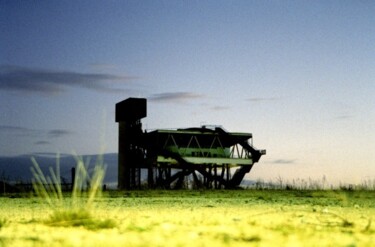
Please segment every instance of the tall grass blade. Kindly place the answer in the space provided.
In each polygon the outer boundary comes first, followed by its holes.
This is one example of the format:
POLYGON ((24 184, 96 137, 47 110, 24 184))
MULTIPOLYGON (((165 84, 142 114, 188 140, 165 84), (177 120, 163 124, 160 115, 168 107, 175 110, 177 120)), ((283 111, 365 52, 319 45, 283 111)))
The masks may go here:
POLYGON ((45 198, 45 199, 49 205, 52 205, 52 202, 48 192, 47 191, 45 186, 47 183, 47 181, 44 175, 34 157, 31 158, 34 167, 31 167, 31 171, 33 174, 35 179, 33 181, 33 186, 36 192, 39 197, 45 198))
POLYGON ((57 174, 59 174, 59 168, 57 164, 56 170, 56 175, 54 171, 50 166, 50 170, 49 168, 51 174, 52 180, 51 184, 54 185, 55 185, 54 192, 57 195, 55 196, 57 200, 61 201, 63 197, 62 194, 61 183, 59 178, 57 174))
POLYGON ((99 196, 99 194, 101 191, 102 182, 103 182, 105 174, 106 167, 104 165, 98 164, 97 164, 94 169, 93 176, 91 180, 89 194, 88 202, 87 203, 89 207, 92 205, 94 199, 99 196))
POLYGON ((103 156, 98 156, 94 170, 89 172, 90 157, 84 161, 82 157, 77 155, 74 156, 76 161, 76 169, 73 186, 71 203, 68 207, 63 207, 63 195, 61 187, 59 155, 57 155, 56 166, 56 171, 50 167, 49 170, 51 176, 45 176, 34 158, 31 159, 34 166, 30 168, 34 176, 32 180, 34 189, 37 195, 41 198, 45 199, 53 211, 50 219, 46 223, 50 225, 63 226, 84 226, 88 228, 105 228, 112 227, 116 224, 111 220, 101 221, 94 220, 90 212, 90 211, 95 199, 100 195, 102 183, 104 179, 106 168, 103 163, 103 156), (87 197, 87 201, 83 199, 87 197))
POLYGON ((57 192, 55 186, 52 182, 51 178, 50 177, 46 177, 47 182, 46 186, 50 194, 50 197, 56 201, 58 198, 57 192))

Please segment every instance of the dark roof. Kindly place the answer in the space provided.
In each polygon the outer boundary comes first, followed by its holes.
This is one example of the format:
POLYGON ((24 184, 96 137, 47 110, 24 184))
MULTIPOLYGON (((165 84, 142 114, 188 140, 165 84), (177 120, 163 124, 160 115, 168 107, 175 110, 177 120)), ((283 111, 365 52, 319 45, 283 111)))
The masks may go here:
POLYGON ((174 136, 173 137, 179 147, 188 146, 190 141, 192 137, 196 137, 199 143, 202 147, 211 146, 215 137, 218 137, 218 141, 214 145, 221 145, 224 147, 229 147, 235 144, 244 142, 252 137, 252 133, 232 133, 224 131, 222 128, 217 128, 213 129, 201 127, 192 127, 194 128, 176 129, 171 130, 169 129, 161 129, 155 130, 146 134, 147 142, 152 145, 158 145, 156 146, 164 145, 170 136, 174 136))
POLYGON ((144 98, 129 98, 127 99, 117 103, 116 106, 116 122, 122 122, 133 121, 141 119, 147 116, 147 100, 144 98))

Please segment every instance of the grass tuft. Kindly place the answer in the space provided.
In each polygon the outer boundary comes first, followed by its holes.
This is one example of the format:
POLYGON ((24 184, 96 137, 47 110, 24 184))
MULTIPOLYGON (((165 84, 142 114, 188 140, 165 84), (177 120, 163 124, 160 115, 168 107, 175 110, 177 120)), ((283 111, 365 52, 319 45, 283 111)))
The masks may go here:
POLYGON ((81 209, 79 210, 64 210, 54 211, 50 218, 44 222, 46 224, 50 226, 69 227, 84 227, 91 230, 103 229, 116 227, 116 223, 110 219, 99 220, 94 218, 90 212, 86 210, 81 209))
POLYGON ((101 196, 102 183, 105 175, 105 166, 103 161, 103 157, 99 155, 92 173, 89 173, 89 159, 85 163, 81 157, 75 155, 76 161, 76 171, 74 181, 73 190, 71 196, 71 200, 65 200, 62 191, 60 177, 59 157, 57 154, 56 163, 56 172, 51 167, 49 169, 51 176, 45 176, 40 168, 35 158, 32 158, 33 167, 30 167, 34 177, 33 180, 33 187, 38 197, 44 199, 52 210, 52 214, 50 216, 44 223, 50 226, 71 227, 83 227, 94 230, 104 228, 112 228, 116 226, 115 222, 109 219, 103 220, 99 220, 94 217, 92 213, 95 199, 101 196), (67 201, 71 203, 66 203, 67 201))
POLYGON ((8 225, 8 221, 5 219, 0 219, 0 230, 3 226, 4 227, 8 225))

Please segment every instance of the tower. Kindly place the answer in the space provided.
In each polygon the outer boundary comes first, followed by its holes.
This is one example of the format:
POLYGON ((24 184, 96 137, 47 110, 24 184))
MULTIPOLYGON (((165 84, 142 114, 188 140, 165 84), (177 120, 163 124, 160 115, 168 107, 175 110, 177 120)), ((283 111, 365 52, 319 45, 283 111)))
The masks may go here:
POLYGON ((140 187, 140 178, 141 174, 140 169, 141 163, 144 162, 144 150, 141 145, 142 139, 142 125, 140 120, 147 116, 147 106, 146 99, 142 98, 129 98, 116 104, 116 120, 119 124, 119 140, 118 145, 119 149, 118 158, 118 189, 132 189, 140 187))

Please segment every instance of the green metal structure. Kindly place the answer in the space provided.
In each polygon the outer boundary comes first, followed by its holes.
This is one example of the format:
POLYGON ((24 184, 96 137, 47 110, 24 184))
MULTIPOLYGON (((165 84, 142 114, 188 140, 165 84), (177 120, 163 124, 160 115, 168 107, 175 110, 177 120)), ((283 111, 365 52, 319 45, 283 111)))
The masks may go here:
POLYGON ((140 119, 146 116, 146 99, 130 98, 116 104, 116 120, 119 124, 119 189, 135 189, 141 187, 141 176, 142 170, 147 171, 147 187, 152 188, 181 188, 189 186, 195 188, 235 188, 239 186, 244 177, 266 152, 262 150, 255 149, 252 145, 252 133, 231 133, 218 126, 204 126, 196 128, 176 129, 172 130, 166 129, 160 129, 149 132, 142 131, 140 119))

